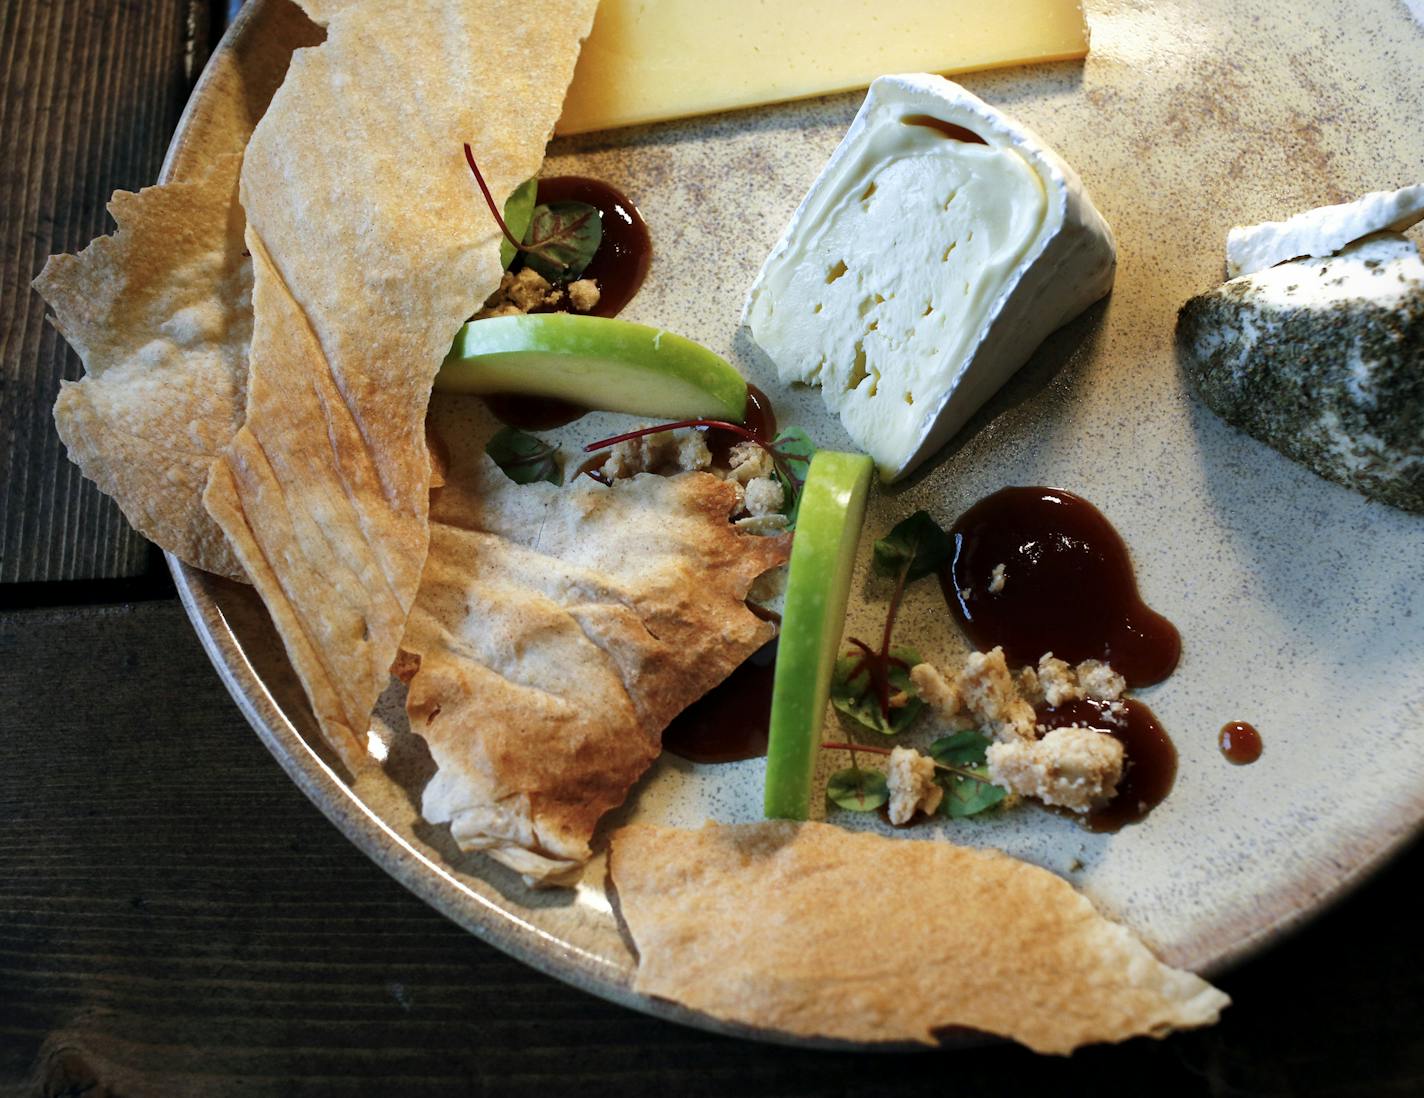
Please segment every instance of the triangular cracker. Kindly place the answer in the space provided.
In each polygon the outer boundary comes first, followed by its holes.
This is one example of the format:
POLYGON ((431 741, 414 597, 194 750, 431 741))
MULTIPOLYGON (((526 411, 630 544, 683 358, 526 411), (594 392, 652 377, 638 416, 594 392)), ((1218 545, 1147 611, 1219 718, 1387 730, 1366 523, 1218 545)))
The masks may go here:
POLYGON ((417 587, 427 548, 429 467, 422 429, 433 378, 458 328, 500 279, 499 234, 466 169, 460 144, 470 142, 498 199, 538 171, 595 0, 491 0, 480 5, 360 0, 347 5, 313 4, 308 12, 328 22, 325 44, 298 52, 245 152, 241 191, 254 267, 254 323, 245 424, 211 473, 204 499, 270 611, 328 742, 352 769, 363 763, 371 709, 385 684, 417 587))
POLYGON ((53 255, 34 284, 54 311, 53 324, 82 357, 87 375, 78 382, 63 382, 54 410, 56 426, 71 458, 102 491, 115 498, 127 519, 141 534, 198 568, 240 579, 244 576, 222 533, 203 508, 201 498, 211 462, 229 442, 241 421, 248 343, 251 333, 251 264, 244 251, 242 213, 236 201, 240 155, 219 157, 200 179, 114 194, 108 206, 118 226, 116 234, 96 239, 78 255, 53 255))
POLYGON ((1198 976, 1161 964, 1130 931, 1098 914, 1087 899, 1056 875, 998 852, 852 832, 823 823, 767 823, 682 830, 634 824, 611 836, 610 871, 622 913, 640 955, 633 988, 727 1020, 790 1034, 864 1042, 935 1042, 935 1030, 960 1026, 1012 1038, 1040 1052, 1065 1054, 1082 1045, 1211 1024, 1230 1000, 1198 976))
POLYGON ((484 850, 534 883, 566 883, 590 856, 589 841, 599 818, 618 803, 659 753, 661 731, 676 714, 715 685, 776 632, 748 610, 743 600, 756 577, 786 560, 789 538, 759 538, 736 530, 727 519, 736 504, 734 486, 704 472, 667 478, 646 474, 607 487, 583 476, 564 488, 545 483, 517 486, 486 459, 471 474, 454 471, 433 505, 430 555, 402 648, 420 660, 407 695, 411 728, 426 739, 439 769, 424 791, 423 814, 431 822, 448 822, 461 848, 484 850))

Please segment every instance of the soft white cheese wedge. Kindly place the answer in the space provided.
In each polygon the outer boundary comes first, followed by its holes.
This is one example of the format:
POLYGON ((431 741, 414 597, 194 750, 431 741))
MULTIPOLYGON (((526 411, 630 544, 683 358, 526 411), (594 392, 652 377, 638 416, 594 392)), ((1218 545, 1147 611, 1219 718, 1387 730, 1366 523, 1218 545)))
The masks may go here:
POLYGON ((1283 220, 1229 229, 1227 241, 1227 277, 1232 278, 1257 272, 1294 258, 1329 256, 1351 242, 1378 231, 1402 232, 1424 218, 1424 185, 1414 185, 1391 192, 1370 192, 1351 202, 1312 209, 1283 220))
POLYGON ((1030 355, 1045 337, 1109 291, 1115 268, 1115 240, 1072 169, 1029 130, 947 79, 919 74, 881 77, 872 84, 864 104, 767 259, 749 294, 744 317, 753 338, 775 363, 781 381, 817 384, 855 442, 874 458, 885 481, 903 476, 940 448, 1030 355))

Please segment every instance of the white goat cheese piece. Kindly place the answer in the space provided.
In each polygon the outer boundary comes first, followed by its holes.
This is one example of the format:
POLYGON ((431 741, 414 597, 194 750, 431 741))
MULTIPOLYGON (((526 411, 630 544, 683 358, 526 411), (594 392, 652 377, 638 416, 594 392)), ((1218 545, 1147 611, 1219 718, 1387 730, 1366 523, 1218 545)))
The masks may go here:
POLYGON ((820 384, 827 406, 839 413, 851 438, 875 459, 884 480, 902 477, 947 442, 1049 334, 1109 291, 1115 268, 1115 240, 1072 169, 1031 131, 947 79, 921 74, 877 78, 840 144, 803 200, 751 289, 743 318, 753 338, 775 363, 781 381, 820 384))
POLYGON ((1227 239, 1227 269, 1229 279, 1257 272, 1294 258, 1329 256, 1353 241, 1378 231, 1402 232, 1424 218, 1424 183, 1392 191, 1370 192, 1351 202, 1321 207, 1295 215, 1286 220, 1230 229, 1227 239))

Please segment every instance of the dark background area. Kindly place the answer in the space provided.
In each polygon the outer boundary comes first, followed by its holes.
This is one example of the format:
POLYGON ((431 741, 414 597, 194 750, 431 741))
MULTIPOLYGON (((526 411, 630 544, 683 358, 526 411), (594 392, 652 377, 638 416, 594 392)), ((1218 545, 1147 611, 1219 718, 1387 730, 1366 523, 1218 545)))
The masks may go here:
POLYGON ((151 184, 188 93, 229 12, 221 0, 0 0, 0 743, 0 1095, 615 1094, 863 1095, 888 1094, 1424 1095, 1423 962, 1414 885, 1424 866, 1419 846, 1314 925, 1219 980, 1237 1002, 1215 1029, 1046 1060, 1005 1045, 911 1056, 827 1054, 731 1041, 642 1016, 559 984, 494 951, 417 901, 349 844, 282 774, 228 699, 177 604, 161 558, 65 459, 49 416, 60 378, 78 378, 79 361, 47 324, 29 282, 51 252, 76 250, 112 227, 103 208, 111 190, 151 184))

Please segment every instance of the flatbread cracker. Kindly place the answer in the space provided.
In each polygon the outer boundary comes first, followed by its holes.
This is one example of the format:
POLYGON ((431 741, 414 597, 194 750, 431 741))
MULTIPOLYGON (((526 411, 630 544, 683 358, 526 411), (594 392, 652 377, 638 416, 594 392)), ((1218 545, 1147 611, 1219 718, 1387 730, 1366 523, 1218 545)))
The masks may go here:
POLYGON ((1055 874, 995 851, 964 848, 940 841, 901 840, 814 823, 771 822, 690 831, 633 824, 611 836, 610 870, 622 913, 640 955, 633 988, 730 1021, 797 1035, 860 1042, 935 1042, 935 1030, 959 1026, 1012 1038, 1039 1052, 1065 1054, 1082 1045, 1212 1024, 1230 999, 1194 974, 1164 966, 1128 929, 1099 915, 1088 900, 1055 874))
POLYGON ((116 192, 109 207, 120 226, 115 235, 97 240, 77 256, 53 256, 34 284, 54 310, 53 323, 84 359, 86 375, 79 383, 62 383, 55 409, 56 427, 73 460, 120 508, 139 532, 192 566, 245 581, 242 569, 201 500, 211 460, 230 442, 242 420, 251 321, 251 273, 237 191, 242 149, 285 73, 293 49, 321 41, 320 31, 288 0, 250 0, 261 7, 259 30, 216 55, 202 79, 208 90, 191 102, 180 142, 171 149, 164 171, 170 182, 137 193, 116 192))
POLYGON ((735 505, 735 487, 707 473, 692 473, 669 478, 646 474, 607 487, 583 476, 563 489, 546 483, 515 485, 486 457, 475 471, 453 471, 433 506, 430 555, 402 648, 419 661, 406 702, 412 730, 425 738, 439 769, 424 790, 422 812, 428 821, 447 824, 461 849, 485 851, 535 884, 569 883, 590 856, 589 842, 600 817, 618 804, 659 753, 661 732, 676 714, 716 684, 775 634, 774 626, 750 613, 744 601, 754 579, 787 559, 788 537, 759 538, 736 530, 727 519, 735 505))
POLYGON ((251 316, 252 265, 244 253, 244 221, 236 200, 240 154, 216 158, 207 173, 196 180, 114 194, 108 207, 118 227, 115 235, 98 238, 78 255, 52 255, 34 285, 54 311, 51 321, 82 358, 87 375, 78 382, 63 382, 54 410, 56 426, 73 462, 106 493, 116 500, 129 522, 144 536, 193 566, 233 578, 243 578, 242 568, 201 502, 210 464, 231 439, 241 421, 251 316))
POLYGON ((307 11, 327 25, 324 45, 299 51, 245 151, 241 190, 254 269, 254 311, 245 423, 211 473, 204 500, 265 602, 328 742, 350 769, 363 765, 370 713, 388 675, 417 587, 427 548, 429 465, 422 429, 433 378, 459 326, 500 281, 499 231, 472 183, 460 145, 468 140, 497 199, 537 172, 595 4, 594 0, 492 0, 479 4, 361 0, 347 5, 311 4, 307 11))

